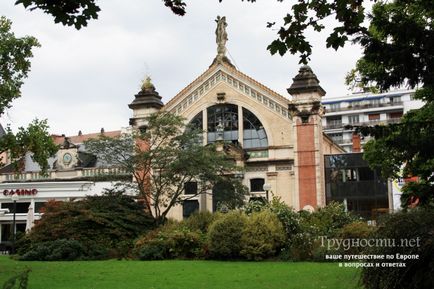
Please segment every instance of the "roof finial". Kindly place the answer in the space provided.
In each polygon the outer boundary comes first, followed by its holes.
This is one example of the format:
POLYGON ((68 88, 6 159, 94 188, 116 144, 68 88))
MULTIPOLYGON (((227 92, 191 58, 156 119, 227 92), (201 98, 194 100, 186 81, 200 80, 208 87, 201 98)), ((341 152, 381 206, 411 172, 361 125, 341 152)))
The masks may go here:
POLYGON ((152 84, 151 79, 149 75, 147 75, 145 79, 142 81, 141 90, 143 91, 147 89, 155 89, 154 85, 152 84))

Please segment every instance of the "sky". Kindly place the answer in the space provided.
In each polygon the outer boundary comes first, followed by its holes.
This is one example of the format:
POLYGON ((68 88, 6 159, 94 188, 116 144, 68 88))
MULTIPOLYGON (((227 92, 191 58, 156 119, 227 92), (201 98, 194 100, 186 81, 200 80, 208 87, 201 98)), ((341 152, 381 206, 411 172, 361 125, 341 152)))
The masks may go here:
MULTIPOLYGON (((221 3, 216 0, 188 0, 187 14, 182 17, 175 15, 159 0, 100 0, 99 18, 80 30, 54 23, 52 16, 39 11, 27 11, 21 6, 14 6, 15 0, 2 0, 0 4, 0 14, 13 21, 12 29, 17 37, 28 35, 36 37, 42 46, 34 50, 31 71, 22 88, 22 97, 13 101, 12 106, 0 119, 2 126, 10 124, 13 130, 26 125, 35 118, 48 120, 51 134, 77 135, 80 129, 84 134, 98 132, 103 128, 107 131, 116 130, 127 126, 132 113, 128 106, 132 101, 146 75, 150 75, 153 83, 165 102, 169 100, 208 68, 216 54, 215 31, 217 15, 226 16, 228 39, 227 46, 229 57, 239 70, 288 98, 287 90, 300 67, 298 55, 272 56, 266 48, 277 36, 277 31, 266 27, 266 23, 275 21, 279 24, 290 8, 292 0, 281 2, 269 0, 254 3, 238 0, 226 0, 221 3)), ((314 47, 310 65, 329 97, 342 96, 350 93, 344 83, 345 74, 354 67, 357 60, 361 55, 361 47, 349 45, 337 51, 326 48, 325 40, 333 25, 333 20, 327 20, 325 30, 319 34, 312 32, 306 34, 314 47)))

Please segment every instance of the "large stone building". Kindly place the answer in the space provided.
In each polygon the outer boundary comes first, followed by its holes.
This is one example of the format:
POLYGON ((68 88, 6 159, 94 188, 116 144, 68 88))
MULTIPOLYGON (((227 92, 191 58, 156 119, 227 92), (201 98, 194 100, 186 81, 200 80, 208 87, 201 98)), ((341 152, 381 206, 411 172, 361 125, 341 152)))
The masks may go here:
MULTIPOLYGON (((143 85, 141 90, 129 106, 133 111, 133 116, 129 122, 136 130, 146 125, 145 118, 151 113, 161 110, 173 112, 186 118, 187 123, 192 123, 204 131, 202 140, 204 145, 218 141, 224 142, 226 146, 236 148, 245 152, 239 162, 245 168, 241 177, 252 196, 265 196, 264 184, 271 188, 270 192, 296 209, 312 209, 325 205, 324 170, 324 154, 342 153, 342 149, 323 133, 322 123, 323 111, 321 100, 325 93, 319 84, 319 81, 309 66, 302 66, 287 90, 290 96, 286 97, 279 94, 238 70, 231 63, 225 55, 225 47, 226 37, 224 18, 218 18, 217 39, 217 55, 208 69, 165 104, 161 102, 161 97, 149 80, 143 85)), ((193 208, 213 210, 214 206, 211 192, 205 196, 201 196, 184 203, 184 213, 180 206, 172 210, 171 217, 180 218, 193 208)))

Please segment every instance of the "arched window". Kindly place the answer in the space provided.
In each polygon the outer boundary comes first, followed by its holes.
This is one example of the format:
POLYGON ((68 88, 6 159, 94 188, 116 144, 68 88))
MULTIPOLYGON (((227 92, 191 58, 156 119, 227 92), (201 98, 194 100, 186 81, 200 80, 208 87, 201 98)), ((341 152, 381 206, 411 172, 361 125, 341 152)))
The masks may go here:
POLYGON ((238 140, 238 106, 231 104, 227 104, 223 105, 215 105, 207 108, 208 122, 208 143, 212 143, 216 141, 219 137, 219 130, 223 130, 220 133, 223 140, 229 142, 238 140))
POLYGON ((268 142, 266 133, 264 128, 258 118, 251 112, 243 107, 243 148, 264 148, 268 146, 268 142))
MULTIPOLYGON (((238 106, 231 104, 219 104, 207 108, 207 143, 213 143, 220 138, 227 142, 237 142, 239 137, 239 132, 238 121, 239 117, 238 112, 238 106)), ((243 114, 243 147, 247 149, 252 148, 264 148, 268 147, 268 139, 264 127, 258 118, 250 111, 248 109, 242 108, 243 114)), ((202 116, 202 112, 200 112, 191 120, 190 125, 195 129, 202 130, 203 119, 202 116)))
POLYGON ((201 110, 190 122, 190 128, 196 130, 200 131, 204 128, 202 126, 203 122, 203 119, 202 112, 201 110))

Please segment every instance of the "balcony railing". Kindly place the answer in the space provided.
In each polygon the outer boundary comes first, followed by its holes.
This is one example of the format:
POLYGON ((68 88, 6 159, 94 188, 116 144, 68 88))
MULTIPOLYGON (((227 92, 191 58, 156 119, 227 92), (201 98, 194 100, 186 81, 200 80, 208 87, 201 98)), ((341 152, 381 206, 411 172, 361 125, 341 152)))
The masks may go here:
POLYGON ((78 169, 71 171, 48 171, 46 176, 40 175, 39 172, 12 173, 9 173, 0 175, 0 182, 19 181, 41 180, 60 179, 70 179, 86 177, 91 177, 121 175, 128 175, 127 171, 122 168, 112 167, 114 168, 86 168, 78 169))
POLYGON ((329 125, 324 126, 324 130, 337 129, 342 129, 346 126, 367 126, 380 125, 384 125, 398 123, 401 121, 401 118, 388 118, 390 119, 382 120, 372 120, 364 122, 352 123, 353 124, 345 123, 346 124, 342 123, 339 124, 333 123, 329 125))
POLYGON ((359 110, 373 108, 383 107, 398 106, 403 105, 403 104, 402 100, 401 102, 381 103, 372 104, 356 105, 352 105, 345 107, 340 107, 336 108, 327 107, 326 109, 326 113, 329 112, 349 111, 350 110, 359 110))

